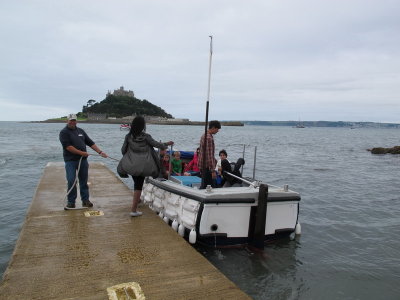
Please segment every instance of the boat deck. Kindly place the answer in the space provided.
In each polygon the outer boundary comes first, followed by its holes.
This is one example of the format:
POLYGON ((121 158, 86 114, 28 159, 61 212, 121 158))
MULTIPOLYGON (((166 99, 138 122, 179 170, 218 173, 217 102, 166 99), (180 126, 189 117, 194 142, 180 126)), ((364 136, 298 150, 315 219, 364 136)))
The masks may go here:
MULTIPOLYGON (((65 173, 63 163, 49 163, 45 169, 28 212, 11 260, 0 285, 0 299, 108 299, 107 288, 123 283, 138 282, 146 299, 251 299, 228 279, 147 207, 141 208, 145 215, 133 219, 128 215, 133 193, 110 170, 100 163, 90 163, 89 179, 91 192, 91 201, 95 204, 92 210, 63 211, 62 199, 66 191, 65 173)), ((124 295, 120 294, 120 299, 129 299, 124 295)))

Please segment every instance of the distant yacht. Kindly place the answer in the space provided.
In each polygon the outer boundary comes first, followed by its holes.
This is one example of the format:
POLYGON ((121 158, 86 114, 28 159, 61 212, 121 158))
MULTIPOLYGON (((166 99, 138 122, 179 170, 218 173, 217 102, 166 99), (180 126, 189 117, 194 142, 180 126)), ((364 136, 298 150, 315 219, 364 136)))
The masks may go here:
POLYGON ((304 124, 301 122, 300 123, 300 119, 299 122, 294 126, 292 127, 295 128, 305 128, 304 124))

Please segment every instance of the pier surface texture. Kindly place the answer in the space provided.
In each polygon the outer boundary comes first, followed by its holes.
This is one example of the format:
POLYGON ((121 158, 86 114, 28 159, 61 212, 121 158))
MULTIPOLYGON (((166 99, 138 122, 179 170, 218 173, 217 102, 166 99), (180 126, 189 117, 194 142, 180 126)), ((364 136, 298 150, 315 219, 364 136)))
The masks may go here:
MULTIPOLYGON (((138 283, 146 300, 161 299, 251 299, 228 279, 147 207, 143 207, 143 216, 135 218, 128 216, 132 199, 132 191, 126 186, 106 167, 100 163, 90 163, 89 177, 91 197, 94 207, 87 210, 74 210, 64 211, 62 199, 66 191, 64 163, 49 163, 45 169, 28 212, 13 254, 0 286, 0 299, 109 299, 107 288, 124 283, 138 283)), ((131 298, 122 293, 119 299, 139 299, 132 294, 131 298)), ((77 208, 82 204, 77 201, 77 208)))

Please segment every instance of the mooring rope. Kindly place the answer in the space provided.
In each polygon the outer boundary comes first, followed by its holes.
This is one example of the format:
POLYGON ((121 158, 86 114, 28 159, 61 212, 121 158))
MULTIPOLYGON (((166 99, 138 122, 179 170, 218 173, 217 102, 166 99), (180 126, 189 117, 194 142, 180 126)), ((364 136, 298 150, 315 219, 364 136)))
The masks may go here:
MULTIPOLYGON (((79 161, 78 167, 76 171, 75 181, 74 182, 70 189, 67 192, 62 200, 62 203, 65 204, 66 204, 66 200, 68 196, 77 184, 78 176, 80 170, 81 164, 83 157, 82 155, 79 161)), ((106 157, 109 158, 115 161, 119 161, 119 159, 116 159, 109 156, 106 157)), ((99 154, 90 154, 88 155, 101 156, 100 154, 99 154)))
POLYGON ((75 180, 73 184, 69 190, 68 190, 63 199, 62 201, 65 205, 65 201, 67 197, 76 185, 77 184, 79 169, 80 171, 81 164, 83 157, 84 156, 81 156, 76 173, 75 180))

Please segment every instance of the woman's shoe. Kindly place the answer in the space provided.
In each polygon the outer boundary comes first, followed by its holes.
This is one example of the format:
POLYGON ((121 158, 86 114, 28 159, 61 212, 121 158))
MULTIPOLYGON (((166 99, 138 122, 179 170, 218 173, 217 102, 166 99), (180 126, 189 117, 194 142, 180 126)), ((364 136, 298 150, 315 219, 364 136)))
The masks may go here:
POLYGON ((130 216, 133 217, 137 217, 142 215, 143 213, 139 211, 135 211, 137 212, 130 212, 130 216))

